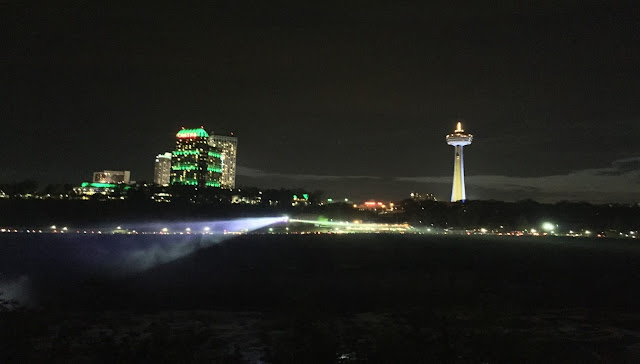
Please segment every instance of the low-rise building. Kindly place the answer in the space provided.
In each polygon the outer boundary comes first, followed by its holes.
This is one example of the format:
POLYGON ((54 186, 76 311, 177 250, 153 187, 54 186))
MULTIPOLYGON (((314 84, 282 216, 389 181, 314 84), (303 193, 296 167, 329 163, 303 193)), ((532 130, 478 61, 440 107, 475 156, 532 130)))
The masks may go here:
POLYGON ((129 184, 130 182, 130 171, 125 171, 103 170, 105 171, 93 172, 93 178, 92 183, 116 184, 120 183, 129 184))

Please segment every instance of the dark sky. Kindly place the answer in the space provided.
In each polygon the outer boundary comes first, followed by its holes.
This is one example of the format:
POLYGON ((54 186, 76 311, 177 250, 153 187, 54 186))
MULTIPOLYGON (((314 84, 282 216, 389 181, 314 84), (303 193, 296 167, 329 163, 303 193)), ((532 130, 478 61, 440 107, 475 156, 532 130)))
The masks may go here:
POLYGON ((640 202, 640 11, 634 1, 611 4, 579 1, 513 2, 508 6, 467 5, 463 2, 448 2, 446 7, 406 2, 390 2, 384 5, 368 1, 347 1, 342 4, 298 2, 211 2, 204 7, 191 7, 180 4, 148 7, 136 1, 120 7, 100 2, 13 2, 0 4, 2 117, 0 182, 34 177, 42 183, 63 182, 79 183, 100 169, 128 169, 135 180, 151 180, 155 154, 171 150, 178 128, 204 125, 208 131, 234 131, 239 138, 239 185, 302 187, 324 190, 326 198, 404 198, 412 190, 435 193, 440 200, 450 197, 453 151, 444 140, 459 118, 476 138, 465 154, 468 199, 533 199, 543 201, 572 200, 640 202))

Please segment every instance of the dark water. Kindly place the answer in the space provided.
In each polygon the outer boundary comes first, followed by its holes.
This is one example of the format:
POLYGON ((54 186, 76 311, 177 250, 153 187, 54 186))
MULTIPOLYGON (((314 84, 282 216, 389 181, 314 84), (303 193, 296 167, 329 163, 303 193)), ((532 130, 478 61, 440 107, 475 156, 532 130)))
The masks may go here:
POLYGON ((629 311, 637 310, 640 298, 636 283, 640 278, 640 244, 633 240, 486 237, 481 238, 409 235, 247 235, 225 240, 221 237, 197 235, 168 236, 148 235, 51 235, 4 234, 0 236, 0 272, 5 282, 20 279, 29 286, 31 304, 83 305, 118 306, 137 305, 168 308, 237 307, 256 309, 275 309, 305 304, 333 310, 356 310, 428 304, 437 305, 488 305, 606 307, 629 311))
POLYGON ((0 362, 157 362, 384 363, 453 363, 574 362, 640 362, 640 245, 633 240, 491 237, 484 238, 407 235, 246 235, 228 239, 198 235, 167 236, 129 235, 50 235, 4 234, 0 236, 0 291, 32 306, 28 311, 0 312, 0 362))

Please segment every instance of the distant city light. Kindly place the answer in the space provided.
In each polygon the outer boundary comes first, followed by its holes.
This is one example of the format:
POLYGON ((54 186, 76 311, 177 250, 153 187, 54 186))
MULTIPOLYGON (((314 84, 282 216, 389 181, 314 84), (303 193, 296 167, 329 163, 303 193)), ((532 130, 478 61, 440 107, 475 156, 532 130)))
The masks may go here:
POLYGON ((556 226, 556 225, 550 222, 544 222, 542 225, 542 229, 545 231, 550 232, 554 230, 556 226))

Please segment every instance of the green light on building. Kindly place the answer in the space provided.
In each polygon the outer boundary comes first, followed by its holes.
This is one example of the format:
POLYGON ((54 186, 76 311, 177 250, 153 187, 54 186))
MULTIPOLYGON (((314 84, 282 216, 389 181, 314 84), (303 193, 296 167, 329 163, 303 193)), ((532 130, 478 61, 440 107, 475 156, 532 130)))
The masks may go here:
POLYGON ((170 178, 170 183, 174 184, 190 186, 201 186, 220 187, 220 182, 217 177, 222 173, 222 168, 221 161, 222 157, 221 152, 209 144, 208 134, 203 128, 181 129, 176 135, 176 144, 175 149, 172 153, 173 157, 172 162, 170 178))
POLYGON ((104 188, 114 188, 118 186, 116 184, 104 183, 95 183, 83 182, 81 185, 81 187, 85 187, 104 188))
POLYGON ((173 155, 199 155, 201 151, 197 150, 175 150, 177 151, 173 151, 173 155))
POLYGON ((190 185, 196 186, 198 185, 198 181, 194 179, 184 179, 180 181, 176 181, 175 184, 190 185))
POLYGON ((89 187, 90 188, 109 188, 113 189, 118 188, 123 188, 124 190, 128 190, 132 187, 128 185, 118 184, 102 183, 94 182, 81 182, 81 187, 85 188, 89 187))
POLYGON ((198 166, 194 164, 178 164, 180 165, 176 165, 172 166, 172 170, 197 170, 198 168, 198 166))
POLYGON ((198 137, 203 138, 207 138, 210 136, 209 135, 204 129, 200 128, 195 128, 197 129, 183 129, 179 131, 176 135, 178 138, 194 138, 198 137))

